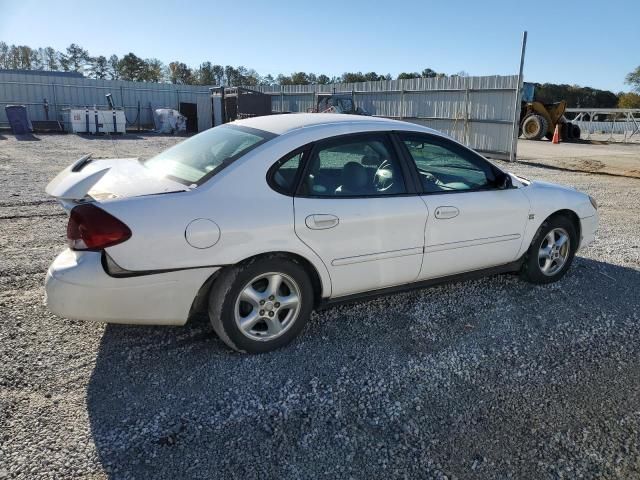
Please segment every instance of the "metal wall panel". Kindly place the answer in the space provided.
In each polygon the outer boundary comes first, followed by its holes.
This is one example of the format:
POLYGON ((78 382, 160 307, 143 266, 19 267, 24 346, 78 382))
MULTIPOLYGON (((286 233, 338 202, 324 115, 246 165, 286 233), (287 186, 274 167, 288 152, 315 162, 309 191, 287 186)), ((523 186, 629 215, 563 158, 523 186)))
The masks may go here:
POLYGON ((317 93, 341 93, 353 95, 356 105, 376 116, 392 118, 421 124, 446 133, 472 147, 498 157, 508 157, 512 146, 515 98, 518 93, 518 75, 511 76, 453 77, 426 78, 328 85, 296 85, 248 87, 272 95, 272 112, 303 112, 316 106, 317 93))
POLYGON ((196 103, 198 110, 198 127, 200 131, 211 127, 211 105, 209 87, 105 80, 98 80, 57 75, 53 72, 49 74, 0 71, 0 128, 8 128, 8 123, 4 107, 9 104, 26 105, 30 120, 45 120, 45 113, 43 101, 46 97, 49 104, 49 119, 54 120, 61 120, 61 110, 72 107, 109 107, 104 94, 111 93, 116 107, 123 107, 130 128, 136 128, 139 119, 141 127, 153 127, 152 108, 166 107, 178 110, 180 102, 196 103), (140 102, 140 117, 138 120, 138 102, 140 102))
MULTIPOLYGON (((315 107, 318 93, 343 93, 353 95, 356 104, 375 116, 387 117, 422 124, 446 133, 476 149, 500 156, 508 156, 512 145, 515 98, 518 91, 518 76, 506 76, 426 78, 326 85, 301 85, 248 87, 271 95, 273 112, 304 112, 315 107)), ((87 79, 56 75, 0 72, 0 128, 8 126, 4 106, 12 103, 25 105, 32 120, 44 120, 43 98, 47 98, 50 106, 50 119, 58 119, 62 108, 92 106, 106 107, 105 93, 111 93, 117 106, 123 106, 130 128, 140 123, 144 128, 153 125, 152 108, 164 107, 179 109, 179 102, 197 103, 198 109, 198 129, 203 130, 211 126, 211 103, 209 87, 87 79), (140 102, 140 117, 138 120, 138 102, 140 102)))

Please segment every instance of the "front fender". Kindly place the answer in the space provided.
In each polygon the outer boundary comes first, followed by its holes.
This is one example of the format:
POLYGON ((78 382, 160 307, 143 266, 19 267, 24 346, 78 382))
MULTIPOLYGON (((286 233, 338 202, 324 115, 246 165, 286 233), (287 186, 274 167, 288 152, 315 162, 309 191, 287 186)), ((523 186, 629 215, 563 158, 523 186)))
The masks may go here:
MULTIPOLYGON (((523 193, 529 198, 531 208, 520 251, 519 256, 523 255, 528 249, 536 233, 544 221, 557 212, 565 209, 575 213, 580 220, 581 235, 584 240, 585 232, 585 219, 596 216, 597 212, 586 194, 570 188, 546 182, 534 181, 522 189, 523 193)), ((589 222, 589 235, 593 237, 590 226, 593 222, 589 222)), ((585 242, 581 241, 581 246, 585 242)))

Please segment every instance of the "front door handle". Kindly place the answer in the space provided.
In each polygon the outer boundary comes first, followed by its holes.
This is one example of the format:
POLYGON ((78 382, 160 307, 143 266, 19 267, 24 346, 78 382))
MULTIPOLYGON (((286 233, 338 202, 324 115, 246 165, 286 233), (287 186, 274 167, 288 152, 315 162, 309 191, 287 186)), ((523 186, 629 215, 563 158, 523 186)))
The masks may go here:
POLYGON ((450 219, 455 217, 459 215, 459 209, 453 206, 440 206, 435 209, 435 217, 439 219, 450 219))
POLYGON ((308 228, 316 230, 333 228, 339 224, 339 219, 337 216, 329 214, 313 214, 306 217, 305 223, 308 228))

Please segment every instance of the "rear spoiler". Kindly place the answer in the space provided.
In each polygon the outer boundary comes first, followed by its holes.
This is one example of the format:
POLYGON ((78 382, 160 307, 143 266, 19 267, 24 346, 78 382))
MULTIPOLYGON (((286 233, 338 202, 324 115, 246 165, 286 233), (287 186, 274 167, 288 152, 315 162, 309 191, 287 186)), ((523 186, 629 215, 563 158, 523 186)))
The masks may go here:
POLYGON ((85 199, 89 190, 110 170, 110 166, 100 169, 89 169, 89 171, 84 170, 86 166, 92 162, 91 153, 84 156, 60 172, 46 187, 45 192, 63 203, 63 205, 71 201, 76 201, 85 199))

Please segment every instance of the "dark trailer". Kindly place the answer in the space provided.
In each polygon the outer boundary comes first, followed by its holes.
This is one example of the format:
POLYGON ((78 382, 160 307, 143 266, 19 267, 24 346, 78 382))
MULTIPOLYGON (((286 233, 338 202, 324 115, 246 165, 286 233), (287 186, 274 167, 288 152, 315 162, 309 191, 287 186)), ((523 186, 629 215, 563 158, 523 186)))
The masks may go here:
POLYGON ((222 86, 211 88, 213 119, 213 124, 216 125, 231 122, 237 119, 241 119, 272 114, 272 107, 271 96, 251 89, 240 87, 226 87, 222 86))

